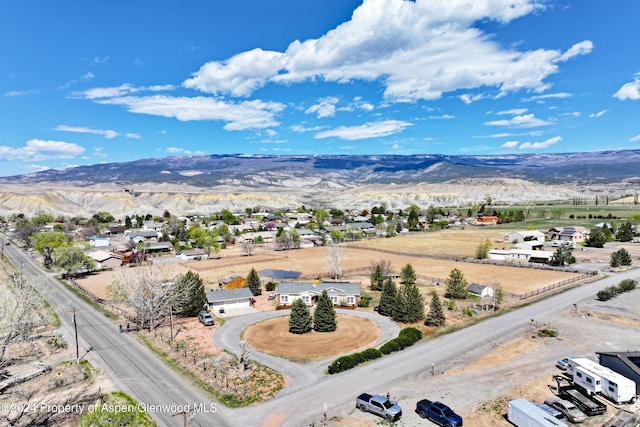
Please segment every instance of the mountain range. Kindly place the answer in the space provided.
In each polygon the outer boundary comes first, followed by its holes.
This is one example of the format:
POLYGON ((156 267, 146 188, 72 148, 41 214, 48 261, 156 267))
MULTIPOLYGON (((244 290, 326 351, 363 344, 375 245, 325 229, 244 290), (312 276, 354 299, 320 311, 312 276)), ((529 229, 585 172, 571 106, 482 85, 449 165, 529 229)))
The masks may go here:
POLYGON ((222 210, 243 211, 247 208, 283 209, 303 206, 348 209, 367 209, 384 204, 388 207, 404 208, 413 204, 423 207, 432 205, 458 207, 481 202, 488 196, 498 203, 517 204, 586 197, 632 194, 640 179, 640 150, 620 150, 578 153, 493 155, 489 156, 454 155, 223 155, 155 158, 121 163, 104 163, 0 178, 0 214, 24 213, 28 215, 43 210, 57 215, 90 216, 99 211, 107 211, 116 216, 150 213, 154 215, 168 211, 175 215, 211 214, 222 210))

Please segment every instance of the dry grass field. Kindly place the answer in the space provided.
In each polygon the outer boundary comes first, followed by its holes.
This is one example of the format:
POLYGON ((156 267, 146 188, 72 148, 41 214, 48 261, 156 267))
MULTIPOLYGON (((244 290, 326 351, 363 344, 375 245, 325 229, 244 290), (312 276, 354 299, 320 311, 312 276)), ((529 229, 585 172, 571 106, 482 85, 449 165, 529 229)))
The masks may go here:
MULTIPOLYGON (((414 234, 387 239, 376 239, 347 243, 343 249, 341 267, 344 273, 339 279, 346 280, 360 280, 364 286, 368 286, 370 273, 366 269, 380 261, 388 261, 395 272, 399 272, 406 264, 411 264, 418 275, 434 278, 434 280, 419 280, 419 284, 428 285, 445 282, 453 268, 460 269, 469 283, 478 283, 490 286, 498 283, 506 293, 522 294, 572 278, 575 274, 555 271, 480 264, 458 261, 452 259, 473 259, 476 247, 487 239, 497 248, 505 247, 504 238, 507 232, 493 229, 474 229, 470 230, 448 230, 439 232, 414 234), (350 273, 354 268, 359 271, 350 273)), ((217 259, 172 263, 171 268, 177 273, 184 272, 190 269, 199 274, 208 289, 215 288, 223 279, 233 275, 246 277, 252 267, 259 271, 273 269, 296 271, 308 277, 321 277, 330 281, 328 251, 323 246, 284 252, 278 252, 259 247, 251 257, 243 256, 238 248, 224 249, 217 259)), ((106 286, 113 281, 113 272, 107 271, 97 275, 93 275, 77 280, 81 285, 100 297, 108 299, 106 286)), ((262 277, 265 282, 272 279, 262 277)))

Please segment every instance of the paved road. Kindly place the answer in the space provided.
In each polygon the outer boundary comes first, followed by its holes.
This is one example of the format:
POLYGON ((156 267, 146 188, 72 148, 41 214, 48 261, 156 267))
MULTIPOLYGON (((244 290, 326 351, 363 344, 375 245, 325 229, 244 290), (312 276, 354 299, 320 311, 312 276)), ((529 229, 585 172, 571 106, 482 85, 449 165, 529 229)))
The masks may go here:
MULTIPOLYGON (((290 381, 290 386, 272 400, 258 406, 233 410, 217 405, 217 413, 200 412, 190 425, 214 426, 263 426, 269 419, 276 425, 299 427, 320 421, 325 403, 330 417, 346 415, 353 410, 355 396, 362 391, 378 391, 391 390, 405 379, 421 378, 434 366, 448 366, 451 356, 485 347, 489 350, 493 346, 523 333, 529 327, 530 319, 543 319, 571 307, 574 303, 593 298, 597 291, 627 278, 639 279, 640 271, 634 270, 615 274, 602 280, 581 286, 495 318, 489 319, 459 331, 433 339, 346 372, 330 376, 321 374, 326 361, 305 365, 290 364, 283 360, 254 352, 253 358, 282 372, 290 381)), ((74 343, 70 309, 76 307, 81 349, 95 348, 86 356, 97 365, 105 369, 116 385, 139 401, 155 405, 209 404, 203 395, 158 361, 133 339, 126 334, 120 334, 113 323, 49 277, 51 291, 47 298, 60 314, 61 328, 70 343, 74 343)), ((259 313, 240 320, 230 319, 220 331, 227 332, 216 336, 216 342, 233 350, 245 323, 274 315, 259 313)), ((43 274, 22 252, 12 247, 5 247, 5 254, 18 267, 21 263, 24 276, 43 274)), ((161 426, 181 425, 182 417, 172 417, 171 411, 159 411, 151 414, 161 426)), ((385 334, 394 335, 398 330, 384 327, 385 334)))
POLYGON ((12 246, 4 246, 4 255, 21 271, 25 278, 40 276, 45 277, 49 289, 45 297, 58 313, 61 323, 60 330, 69 344, 72 359, 76 356, 72 309, 75 309, 79 341, 80 356, 83 356, 88 348, 94 348, 86 356, 93 364, 104 370, 120 390, 124 391, 138 401, 148 404, 148 411, 159 426, 183 426, 183 416, 171 416, 186 405, 199 405, 203 408, 190 423, 194 426, 230 426, 235 424, 228 422, 227 409, 218 404, 212 407, 212 402, 152 355, 132 337, 125 333, 119 333, 117 325, 75 295, 59 283, 50 275, 46 275, 20 250, 12 246))

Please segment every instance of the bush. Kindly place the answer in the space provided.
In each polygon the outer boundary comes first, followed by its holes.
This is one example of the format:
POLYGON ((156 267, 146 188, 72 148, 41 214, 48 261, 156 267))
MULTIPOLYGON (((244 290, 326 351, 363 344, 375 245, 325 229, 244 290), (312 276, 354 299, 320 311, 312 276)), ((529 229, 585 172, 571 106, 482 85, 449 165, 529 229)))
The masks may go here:
POLYGON ((411 327, 407 328, 403 328, 399 333, 399 336, 405 336, 411 339, 412 340, 411 345, 412 345, 422 339, 422 333, 419 329, 411 327))
POLYGON ((270 281, 265 284, 265 289, 267 292, 271 292, 275 290, 277 286, 277 283, 273 282, 270 281))
POLYGON ((352 368, 362 363, 381 357, 382 353, 378 350, 374 348, 370 348, 362 352, 356 353, 349 355, 342 356, 334 361, 328 368, 328 373, 331 374, 338 373, 352 368))

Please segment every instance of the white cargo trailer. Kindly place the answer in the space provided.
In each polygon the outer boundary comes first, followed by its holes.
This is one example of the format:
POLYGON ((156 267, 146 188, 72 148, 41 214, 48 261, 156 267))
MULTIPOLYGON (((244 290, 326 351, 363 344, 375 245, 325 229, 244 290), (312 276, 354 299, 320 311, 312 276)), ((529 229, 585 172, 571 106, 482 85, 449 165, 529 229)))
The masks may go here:
POLYGON ((555 418, 550 414, 526 399, 520 398, 521 399, 510 400, 508 406, 508 421, 517 426, 518 427, 567 427, 567 424, 562 421, 555 418))
POLYGON ((596 362, 586 358, 570 358, 568 364, 567 372, 572 375, 574 384, 582 388, 589 394, 601 394, 616 403, 624 403, 636 401, 636 385, 634 381, 596 362))

